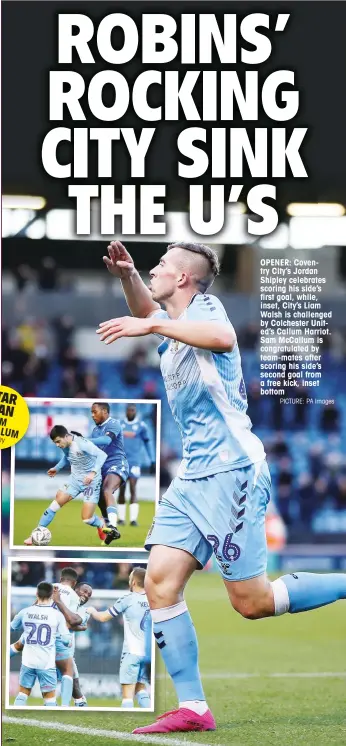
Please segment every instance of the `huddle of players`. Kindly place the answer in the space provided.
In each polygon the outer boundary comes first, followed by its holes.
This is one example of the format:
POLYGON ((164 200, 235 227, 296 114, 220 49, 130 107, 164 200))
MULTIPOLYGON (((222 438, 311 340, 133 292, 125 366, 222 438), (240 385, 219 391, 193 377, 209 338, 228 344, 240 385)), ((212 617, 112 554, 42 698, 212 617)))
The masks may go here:
MULTIPOLYGON (((136 491, 137 481, 141 473, 141 448, 144 443, 151 463, 151 471, 155 472, 155 456, 147 425, 137 418, 136 406, 132 404, 127 405, 125 418, 121 421, 111 418, 109 404, 100 402, 92 404, 91 415, 95 425, 90 438, 85 438, 77 432, 69 431, 62 425, 55 425, 50 432, 50 438, 63 452, 62 458, 56 465, 48 470, 48 475, 52 478, 64 468, 69 466, 71 470, 69 481, 63 489, 59 489, 54 500, 44 512, 39 521, 38 527, 49 527, 57 512, 67 503, 83 493, 83 504, 81 516, 84 523, 96 528, 103 545, 109 545, 112 541, 121 538, 117 525, 124 525, 126 507, 125 498, 126 482, 130 485, 130 524, 136 527, 139 509, 136 491), (102 515, 102 520, 94 513, 97 503, 102 515), (118 506, 113 494, 120 488, 118 506)), ((23 542, 27 545, 32 545, 31 536, 23 542)))
POLYGON ((37 678, 45 706, 57 706, 56 696, 57 682, 61 679, 61 706, 69 707, 72 696, 77 707, 87 706, 87 701, 80 688, 78 670, 74 659, 75 643, 75 633, 86 631, 90 616, 103 623, 123 614, 124 630, 124 641, 119 674, 119 678, 122 689, 122 708, 133 707, 135 696, 140 707, 150 708, 150 696, 147 689, 150 677, 151 620, 149 606, 144 590, 145 569, 135 568, 129 576, 130 592, 105 611, 97 611, 94 607, 82 608, 91 597, 93 590, 89 584, 77 583, 78 575, 74 568, 63 568, 59 584, 53 585, 45 580, 38 584, 35 603, 16 614, 11 623, 11 630, 23 630, 20 639, 10 646, 10 658, 22 652, 22 663, 19 676, 19 691, 13 703, 17 706, 25 706, 37 678))

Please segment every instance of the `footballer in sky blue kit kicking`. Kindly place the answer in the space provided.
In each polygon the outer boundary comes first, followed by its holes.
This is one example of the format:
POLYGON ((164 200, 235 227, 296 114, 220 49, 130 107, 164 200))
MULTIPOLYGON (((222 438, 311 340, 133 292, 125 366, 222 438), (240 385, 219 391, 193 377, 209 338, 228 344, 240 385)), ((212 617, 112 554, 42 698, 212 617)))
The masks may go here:
MULTIPOLYGON (((48 475, 52 478, 65 467, 70 466, 71 472, 69 480, 63 489, 59 489, 54 500, 41 516, 38 526, 46 527, 50 525, 59 509, 79 495, 83 494, 83 503, 81 517, 84 523, 98 529, 102 527, 104 532, 111 532, 95 514, 95 508, 98 503, 101 485, 101 468, 107 458, 106 454, 94 444, 79 434, 71 433, 62 425, 57 425, 52 428, 50 435, 51 440, 63 451, 63 456, 55 466, 48 470, 48 475)), ((27 545, 32 545, 31 536, 23 542, 27 545)))
POLYGON ((128 479, 128 464, 124 448, 123 437, 120 421, 110 416, 110 405, 106 402, 97 402, 92 405, 91 415, 95 425, 90 438, 91 442, 103 450, 107 456, 102 468, 102 484, 98 504, 104 519, 104 525, 102 530, 108 534, 101 543, 108 545, 115 539, 120 539, 120 533, 117 528, 117 516, 116 501, 113 494, 128 479))
MULTIPOLYGON (((16 614, 11 623, 11 630, 24 630, 21 637, 22 649, 22 663, 19 676, 19 691, 14 702, 16 706, 25 706, 37 678, 39 683, 45 706, 56 706, 56 691, 57 683, 56 660, 56 645, 58 638, 66 651, 71 645, 71 638, 63 614, 53 606, 53 584, 43 581, 37 587, 35 603, 16 614)), ((11 657, 20 651, 11 644, 10 651, 11 657)))
POLYGON ((145 708, 150 708, 150 697, 147 686, 150 682, 149 672, 150 664, 150 657, 148 660, 148 650, 150 655, 150 646, 152 627, 149 605, 144 589, 145 569, 137 567, 131 573, 129 577, 130 592, 122 597, 111 607, 104 611, 98 611, 93 607, 88 607, 86 611, 96 620, 103 623, 122 615, 124 626, 124 640, 120 665, 119 678, 122 689, 122 708, 133 708, 135 696, 140 707, 145 708))
POLYGON ((145 587, 151 611, 155 638, 176 690, 179 703, 178 709, 160 718, 153 724, 135 729, 135 733, 215 730, 216 724, 206 702, 198 667, 197 637, 183 594, 184 587, 194 571, 203 567, 214 552, 231 604, 245 618, 252 619, 311 610, 346 598, 346 573, 318 574, 301 572, 287 574, 271 583, 266 574, 265 512, 270 496, 271 482, 262 442, 251 432, 251 423, 246 413, 247 401, 236 334, 219 299, 207 292, 219 270, 218 256, 212 249, 202 244, 180 242, 170 245, 150 274, 151 281, 148 289, 135 268, 131 256, 118 240, 109 245, 104 261, 110 273, 120 279, 132 315, 103 322, 97 331, 106 345, 124 337, 155 334, 162 338, 158 349, 161 359, 161 367, 169 403, 183 439, 183 459, 176 477, 162 498, 145 544, 150 551, 145 587))
MULTIPOLYGON (((155 457, 153 444, 148 427, 145 422, 138 417, 136 405, 129 403, 126 409, 126 413, 125 417, 121 419, 121 426, 123 435, 125 451, 129 466, 129 474, 128 481, 130 489, 130 525, 136 526, 139 512, 139 505, 137 495, 137 482, 141 475, 141 470, 143 459, 142 455, 143 447, 145 447, 150 463, 150 469, 151 473, 155 474, 155 457)), ((125 499, 126 483, 123 483, 120 488, 118 502, 118 525, 124 525, 126 517, 126 504, 125 499)))

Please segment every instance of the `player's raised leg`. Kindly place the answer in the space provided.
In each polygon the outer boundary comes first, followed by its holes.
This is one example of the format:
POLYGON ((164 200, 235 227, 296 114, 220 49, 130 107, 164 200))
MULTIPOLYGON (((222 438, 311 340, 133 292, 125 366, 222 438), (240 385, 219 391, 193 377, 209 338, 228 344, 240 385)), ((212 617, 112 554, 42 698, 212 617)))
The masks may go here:
MULTIPOLYGON (((51 524, 60 508, 73 499, 73 498, 69 493, 62 490, 58 490, 56 497, 42 515, 39 521, 38 526, 47 527, 51 524)), ((31 546, 33 542, 30 535, 24 542, 25 545, 31 546)))
POLYGON ((130 491, 130 504, 129 508, 130 512, 130 526, 136 526, 138 525, 137 521, 139 512, 139 506, 137 496, 137 483, 138 479, 135 477, 130 475, 129 479, 130 491))
POLYGON ((125 525, 126 521, 126 486, 127 482, 123 482, 120 486, 117 504, 118 520, 118 525, 125 525))
POLYGON ((298 572, 285 575, 271 582, 265 574, 252 579, 234 582, 224 581, 233 608, 244 617, 250 619, 258 619, 270 616, 278 616, 288 612, 293 613, 308 611, 333 603, 338 600, 346 599, 346 573, 337 573, 325 574, 298 572))
POLYGON ((346 573, 318 574, 301 572, 285 575, 270 583, 266 573, 267 552, 265 530, 265 514, 270 494, 270 476, 266 461, 214 477, 215 484, 219 486, 219 498, 211 519, 221 511, 220 517, 226 514, 231 495, 232 520, 236 522, 232 525, 233 533, 227 543, 227 537, 220 536, 214 550, 232 606, 245 618, 256 619, 277 615, 307 611, 329 604, 346 597, 346 573))
POLYGON ((198 666, 198 644, 195 629, 184 598, 183 593, 186 583, 199 564, 196 558, 187 551, 173 547, 154 545, 151 550, 146 576, 145 587, 151 611, 154 635, 168 672, 172 679, 179 701, 179 709, 163 716, 151 725, 136 729, 133 733, 148 733, 178 731, 198 731, 215 729, 215 722, 206 702, 198 666))

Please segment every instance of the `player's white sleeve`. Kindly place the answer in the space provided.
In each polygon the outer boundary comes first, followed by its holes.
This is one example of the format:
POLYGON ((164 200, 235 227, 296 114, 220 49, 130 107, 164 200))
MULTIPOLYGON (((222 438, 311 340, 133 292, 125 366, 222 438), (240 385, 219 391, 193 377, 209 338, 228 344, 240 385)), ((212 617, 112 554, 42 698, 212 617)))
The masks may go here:
POLYGON ((20 610, 15 616, 11 622, 10 626, 12 630, 16 630, 20 629, 23 625, 22 619, 23 617, 24 610, 20 610))

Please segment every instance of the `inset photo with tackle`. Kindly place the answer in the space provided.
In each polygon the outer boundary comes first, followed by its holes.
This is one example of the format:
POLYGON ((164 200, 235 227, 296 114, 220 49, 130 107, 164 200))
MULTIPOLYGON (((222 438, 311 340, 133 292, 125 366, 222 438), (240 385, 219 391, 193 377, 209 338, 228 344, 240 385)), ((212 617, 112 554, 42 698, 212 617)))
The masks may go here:
POLYGON ((160 401, 130 400, 118 400, 104 401, 60 399, 45 400, 27 398, 31 420, 26 435, 12 450, 11 499, 11 543, 13 547, 27 547, 35 550, 49 546, 53 548, 103 548, 104 552, 125 548, 142 548, 154 517, 159 489, 160 401))
POLYGON ((128 710, 138 708, 148 711, 154 710, 154 650, 150 610, 144 588, 146 562, 138 564, 121 560, 51 560, 40 561, 22 558, 9 559, 8 574, 10 591, 8 609, 7 674, 6 707, 35 708, 50 707, 128 710))

